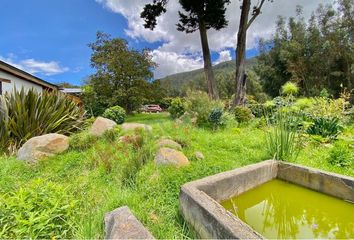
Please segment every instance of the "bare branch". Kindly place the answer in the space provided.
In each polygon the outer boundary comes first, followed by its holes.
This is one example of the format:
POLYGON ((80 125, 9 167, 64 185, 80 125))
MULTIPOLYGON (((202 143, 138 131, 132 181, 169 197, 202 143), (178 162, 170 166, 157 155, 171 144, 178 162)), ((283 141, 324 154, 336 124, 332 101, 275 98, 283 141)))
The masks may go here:
POLYGON ((260 4, 258 5, 260 6, 254 6, 253 9, 252 16, 247 25, 246 29, 248 29, 257 17, 259 14, 260 16, 261 10, 261 9, 265 1, 266 0, 261 0, 260 4))

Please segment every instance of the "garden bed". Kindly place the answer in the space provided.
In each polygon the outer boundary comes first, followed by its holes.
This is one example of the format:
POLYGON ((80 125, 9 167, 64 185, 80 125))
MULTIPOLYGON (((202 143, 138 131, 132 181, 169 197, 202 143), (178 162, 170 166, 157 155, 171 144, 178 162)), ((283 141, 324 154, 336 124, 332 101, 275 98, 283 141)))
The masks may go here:
MULTIPOLYGON (((71 236, 75 238, 102 238, 104 234, 104 214, 122 206, 127 205, 138 219, 157 238, 173 238, 198 237, 197 233, 186 224, 179 211, 179 203, 178 199, 180 188, 185 183, 215 174, 265 160, 270 157, 265 148, 265 132, 263 128, 259 127, 257 121, 252 121, 248 124, 231 126, 216 131, 194 127, 189 124, 177 124, 169 118, 168 114, 162 114, 139 114, 128 118, 127 122, 137 122, 149 124, 153 127, 153 134, 149 136, 144 144, 146 148, 138 151, 132 146, 126 146, 119 142, 108 138, 103 138, 91 144, 81 145, 82 148, 72 149, 61 155, 51 157, 34 165, 28 165, 17 160, 13 157, 0 157, 0 193, 1 197, 0 204, 3 204, 2 200, 10 200, 14 204, 9 207, 14 211, 23 212, 24 206, 28 206, 29 202, 22 204, 16 200, 23 191, 27 194, 36 192, 38 188, 49 190, 44 192, 49 199, 61 195, 67 204, 73 204, 68 219, 68 226, 72 226, 71 236), (154 143, 163 136, 167 136, 183 144, 183 151, 190 161, 190 165, 176 170, 172 167, 157 167, 153 162, 155 151, 154 143), (131 167, 138 156, 145 156, 146 163, 138 168, 131 167), (205 160, 198 160, 193 156, 197 150, 205 155, 205 160), (54 186, 47 187, 48 182, 54 186)), ((307 166, 350 176, 354 176, 354 169, 349 167, 345 168, 329 164, 327 160, 331 149, 325 144, 307 142, 294 162, 307 166)), ((44 213, 41 209, 37 207, 37 214, 44 213)), ((347 135, 352 136, 349 130, 347 135)))

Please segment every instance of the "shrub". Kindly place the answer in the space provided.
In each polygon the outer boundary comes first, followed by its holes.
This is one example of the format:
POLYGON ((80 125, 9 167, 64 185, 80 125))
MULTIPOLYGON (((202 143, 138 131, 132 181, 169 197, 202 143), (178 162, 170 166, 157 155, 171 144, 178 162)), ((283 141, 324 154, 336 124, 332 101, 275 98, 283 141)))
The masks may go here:
POLYGON ((294 96, 298 94, 299 90, 299 89, 296 83, 290 82, 288 82, 284 84, 281 89, 282 94, 288 96, 294 96))
POLYGON ((60 186, 50 182, 49 183, 39 179, 29 183, 26 187, 22 187, 15 191, 4 194, 0 194, 0 238, 16 239, 20 238, 35 239, 57 239, 74 238, 75 224, 74 217, 76 213, 76 201, 71 199, 65 189, 60 186))
POLYGON ((299 109, 300 110, 302 110, 310 108, 314 103, 314 99, 312 98, 300 98, 298 99, 297 99, 293 105, 295 107, 299 109))
POLYGON ((304 111, 309 115, 310 115, 314 117, 319 117, 336 118, 344 120, 345 116, 345 108, 348 104, 346 100, 342 98, 334 99, 330 99, 319 97, 315 98, 313 98, 313 103, 304 111))
POLYGON ((255 117, 259 118, 264 116, 266 109, 264 105, 265 104, 260 104, 257 103, 253 104, 248 104, 247 106, 251 111, 251 112, 255 117))
POLYGON ((240 123, 246 122, 250 121, 253 117, 251 110, 249 108, 241 106, 236 106, 234 109, 235 120, 240 123))
POLYGON ((178 118, 184 114, 186 109, 186 108, 185 104, 181 98, 177 97, 178 98, 175 98, 171 101, 170 106, 168 109, 168 110, 170 114, 173 119, 178 118))
POLYGON ((114 121, 118 124, 122 124, 125 120, 126 116, 126 112, 122 107, 118 106, 114 106, 105 110, 102 116, 106 118, 110 119, 114 121))
POLYGON ((271 131, 267 133, 267 139, 266 137, 267 143, 268 152, 274 159, 281 160, 290 160, 296 158, 299 152, 300 148, 300 142, 299 136, 294 127, 292 123, 296 121, 296 117, 290 112, 284 111, 281 109, 274 115, 275 121, 275 126, 270 125, 268 120, 269 127, 272 127, 271 131))
POLYGON ((85 111, 74 102, 63 94, 59 92, 46 92, 38 93, 34 90, 25 91, 22 87, 22 90, 0 96, 0 117, 2 123, 0 127, 1 138, 0 142, 2 147, 8 149, 12 147, 18 147, 27 140, 32 137, 50 133, 70 134, 82 128, 85 111))
POLYGON ((161 107, 163 109, 168 109, 170 106, 173 99, 174 98, 167 97, 162 99, 159 101, 160 108, 161 107))
POLYGON ((339 133, 341 132, 342 128, 340 124, 339 125, 339 120, 340 119, 336 118, 335 118, 315 117, 311 126, 307 129, 307 133, 313 135, 319 135, 323 137, 336 138, 339 133))
POLYGON ((334 146, 331 150, 329 155, 328 162, 333 165, 341 167, 346 167, 353 166, 354 162, 354 151, 353 146, 346 142, 342 141, 339 141, 334 144, 334 146))
MULTIPOLYGON (((276 107, 274 108, 280 108, 286 106, 290 105, 289 104, 289 101, 288 101, 282 97, 280 96, 276 97, 272 100, 272 102, 274 107, 272 108, 276 107)), ((265 105, 268 107, 271 107, 272 104, 268 102, 267 101, 265 105)))
POLYGON ((235 120, 234 115, 229 112, 224 112, 222 115, 221 119, 222 125, 222 126, 226 127, 230 127, 235 126, 235 120))
POLYGON ((95 136, 94 136, 87 131, 82 131, 82 132, 75 134, 70 137, 70 149, 75 150, 79 150, 79 151, 87 149, 91 147, 97 142, 98 138, 95 136))
POLYGON ((323 98, 329 98, 330 96, 330 95, 327 89, 325 88, 323 88, 320 93, 319 96, 323 98))
POLYGON ((206 92, 198 91, 188 91, 187 94, 187 110, 192 116, 196 116, 197 118, 197 124, 198 126, 207 125, 209 124, 209 115, 211 114, 212 110, 218 108, 223 109, 223 104, 219 101, 215 101, 210 99, 206 92))
POLYGON ((213 128, 214 129, 215 129, 223 124, 222 120, 223 110, 220 108, 214 108, 211 112, 209 116, 208 121, 212 124, 213 128))

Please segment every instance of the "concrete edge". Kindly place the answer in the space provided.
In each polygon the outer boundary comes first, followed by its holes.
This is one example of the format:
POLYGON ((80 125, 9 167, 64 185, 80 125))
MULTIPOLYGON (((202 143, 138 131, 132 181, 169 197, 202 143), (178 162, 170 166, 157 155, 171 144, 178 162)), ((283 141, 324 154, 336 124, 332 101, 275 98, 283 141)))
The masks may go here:
POLYGON ((305 187, 337 198, 354 202, 354 178, 347 176, 329 172, 313 168, 291 163, 285 162, 278 162, 278 169, 277 178, 285 181, 305 187))
POLYGON ((264 238, 244 222, 222 207, 219 202, 233 196, 249 190, 272 179, 276 178, 306 187, 311 189, 317 191, 350 201, 354 201, 354 178, 317 169, 291 163, 274 160, 267 160, 261 162, 213 175, 184 184, 181 188, 179 197, 180 205, 180 210, 185 219, 199 234, 201 238, 226 239, 252 239, 256 238, 260 239, 264 238), (233 187, 235 180, 241 185, 241 190, 233 187), (227 189, 224 185, 228 186, 231 190, 227 189), (223 193, 226 188, 227 194, 223 193), (252 184, 247 183, 252 180, 252 184), (231 194, 232 190, 235 193, 231 194))

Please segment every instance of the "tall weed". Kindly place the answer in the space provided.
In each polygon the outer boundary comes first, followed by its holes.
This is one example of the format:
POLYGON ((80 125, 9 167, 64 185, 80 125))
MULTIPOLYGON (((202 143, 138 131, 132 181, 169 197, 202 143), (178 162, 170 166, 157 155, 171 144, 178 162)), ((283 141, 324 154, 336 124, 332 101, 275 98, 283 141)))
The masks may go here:
POLYGON ((285 111, 281 108, 273 115, 275 123, 272 125, 268 119, 268 124, 271 129, 267 133, 266 137, 267 143, 267 148, 269 153, 274 159, 281 160, 292 160, 296 158, 300 150, 300 137, 297 131, 297 127, 294 123, 298 119, 296 115, 291 112, 285 111))

